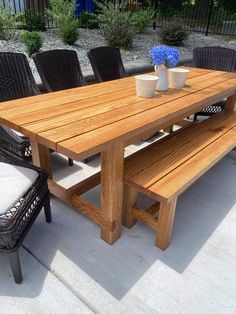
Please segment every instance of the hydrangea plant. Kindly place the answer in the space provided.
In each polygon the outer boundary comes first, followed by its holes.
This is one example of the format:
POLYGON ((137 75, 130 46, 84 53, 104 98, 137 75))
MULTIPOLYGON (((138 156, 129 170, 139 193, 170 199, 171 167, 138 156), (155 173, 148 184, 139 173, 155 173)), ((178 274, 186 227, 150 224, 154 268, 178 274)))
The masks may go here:
POLYGON ((177 64, 179 60, 179 53, 178 49, 162 45, 158 46, 156 46, 152 48, 149 52, 150 57, 152 60, 153 64, 157 66, 164 65, 168 67, 175 67, 177 64))

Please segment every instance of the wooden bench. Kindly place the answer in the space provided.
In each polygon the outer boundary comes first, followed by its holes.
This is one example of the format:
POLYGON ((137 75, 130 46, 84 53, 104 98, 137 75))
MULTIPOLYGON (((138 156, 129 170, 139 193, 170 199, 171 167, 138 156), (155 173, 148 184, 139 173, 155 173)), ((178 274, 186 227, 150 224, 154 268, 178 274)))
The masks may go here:
POLYGON ((202 122, 192 124, 139 151, 133 155, 127 158, 125 165, 125 183, 123 213, 123 225, 130 228, 139 220, 157 231, 156 238, 156 246, 163 250, 167 248, 170 242, 177 200, 178 196, 183 192, 202 175, 236 146, 236 112, 223 112, 209 119, 202 122), (136 207, 136 203, 137 191, 149 196, 157 201, 154 205, 145 210, 136 207))

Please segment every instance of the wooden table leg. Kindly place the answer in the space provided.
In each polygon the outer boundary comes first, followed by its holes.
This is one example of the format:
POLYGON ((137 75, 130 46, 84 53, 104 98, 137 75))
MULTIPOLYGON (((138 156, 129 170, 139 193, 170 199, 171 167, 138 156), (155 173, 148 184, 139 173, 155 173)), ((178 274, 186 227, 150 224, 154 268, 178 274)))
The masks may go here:
POLYGON ((124 144, 118 143, 102 152, 101 156, 101 210, 102 214, 106 219, 111 221, 115 221, 115 226, 114 231, 109 231, 105 226, 101 227, 101 238, 108 243, 112 244, 119 239, 121 231, 122 202, 123 196, 123 179, 124 157, 124 144))
POLYGON ((31 140, 31 144, 32 154, 33 164, 42 168, 46 170, 50 179, 52 179, 51 161, 50 158, 50 150, 46 147, 40 144, 33 140, 31 140))
POLYGON ((228 97, 225 105, 225 110, 230 111, 234 111, 235 106, 236 102, 236 92, 235 94, 228 97))

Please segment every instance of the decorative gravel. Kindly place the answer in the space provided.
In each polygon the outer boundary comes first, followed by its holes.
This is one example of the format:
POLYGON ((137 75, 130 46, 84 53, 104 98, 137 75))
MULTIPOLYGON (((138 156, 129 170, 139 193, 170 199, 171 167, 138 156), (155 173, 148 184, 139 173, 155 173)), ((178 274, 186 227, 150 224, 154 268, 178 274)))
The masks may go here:
MULTIPOLYGON (((99 30, 95 30, 79 29, 80 36, 79 39, 75 45, 71 46, 64 44, 52 29, 44 33, 43 32, 44 40, 42 51, 54 49, 73 49, 77 51, 81 66, 83 71, 91 70, 89 62, 86 54, 89 49, 100 46, 106 45, 104 38, 99 30)), ((139 34, 135 37, 132 50, 122 50, 122 57, 124 62, 137 60, 144 61, 148 61, 148 51, 152 46, 160 44, 158 36, 158 29, 154 30, 150 28, 143 34, 139 34)), ((193 48, 207 46, 222 46, 231 48, 236 50, 236 37, 232 37, 213 35, 205 36, 204 34, 196 33, 191 33, 188 39, 183 47, 178 47, 181 55, 191 55, 193 48)), ((14 38, 9 41, 0 40, 0 51, 4 51, 21 52, 26 53, 25 46, 19 41, 20 31, 16 31, 14 38)), ((34 64, 31 58, 28 59, 34 73, 36 72, 34 64)))

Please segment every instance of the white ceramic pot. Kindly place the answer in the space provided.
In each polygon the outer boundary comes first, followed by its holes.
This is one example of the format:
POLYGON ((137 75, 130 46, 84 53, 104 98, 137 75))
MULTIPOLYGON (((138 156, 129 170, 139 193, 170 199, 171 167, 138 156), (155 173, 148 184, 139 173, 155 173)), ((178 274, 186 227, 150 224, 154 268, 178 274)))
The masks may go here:
POLYGON ((157 83, 156 90, 161 91, 167 91, 168 89, 168 76, 167 67, 164 65, 156 66, 155 64, 155 72, 157 77, 159 77, 159 79, 157 83))
POLYGON ((178 68, 173 68, 169 69, 169 79, 171 87, 178 89, 183 88, 185 86, 186 80, 188 76, 189 71, 188 69, 178 68))
POLYGON ((143 97, 146 98, 150 98, 154 96, 155 91, 158 79, 158 77, 150 75, 137 75, 139 76, 135 76, 136 86, 136 90, 137 96, 143 97))

